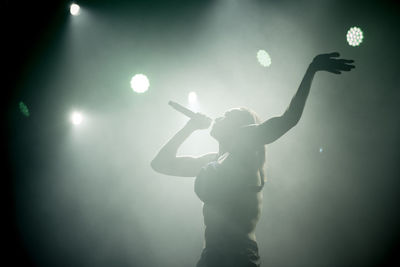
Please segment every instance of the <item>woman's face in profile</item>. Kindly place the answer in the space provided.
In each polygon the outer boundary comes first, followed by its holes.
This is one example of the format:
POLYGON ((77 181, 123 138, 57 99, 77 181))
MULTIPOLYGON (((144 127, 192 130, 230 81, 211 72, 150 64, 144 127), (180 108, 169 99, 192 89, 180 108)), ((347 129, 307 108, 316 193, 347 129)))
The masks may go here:
POLYGON ((221 117, 216 118, 213 123, 210 133, 210 135, 216 139, 216 140, 220 141, 227 137, 228 137, 233 134, 235 130, 246 123, 243 123, 243 113, 241 110, 237 109, 231 109, 224 113, 225 114, 221 117))

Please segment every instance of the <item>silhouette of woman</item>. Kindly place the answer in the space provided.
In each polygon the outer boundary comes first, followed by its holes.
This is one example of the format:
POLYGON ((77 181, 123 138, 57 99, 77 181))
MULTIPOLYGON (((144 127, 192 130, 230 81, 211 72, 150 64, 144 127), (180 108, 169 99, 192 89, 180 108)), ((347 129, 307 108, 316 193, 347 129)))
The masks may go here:
POLYGON ((262 204, 262 190, 265 180, 264 170, 265 156, 265 145, 273 142, 279 138, 298 123, 302 114, 314 75, 318 71, 324 71, 339 74, 343 71, 349 71, 354 67, 353 60, 339 59, 339 52, 317 55, 309 66, 297 91, 284 114, 261 123, 256 114, 248 109, 244 108, 236 108, 228 110, 222 117, 215 119, 209 134, 219 142, 219 153, 209 153, 199 157, 186 156, 182 157, 176 155, 179 147, 195 130, 209 128, 211 120, 203 114, 197 114, 163 146, 151 163, 152 168, 158 172, 169 175, 189 177, 196 177, 194 189, 200 200, 204 202, 203 210, 205 229, 205 245, 196 267, 242 267, 261 266, 255 234, 256 225, 260 217, 262 204))

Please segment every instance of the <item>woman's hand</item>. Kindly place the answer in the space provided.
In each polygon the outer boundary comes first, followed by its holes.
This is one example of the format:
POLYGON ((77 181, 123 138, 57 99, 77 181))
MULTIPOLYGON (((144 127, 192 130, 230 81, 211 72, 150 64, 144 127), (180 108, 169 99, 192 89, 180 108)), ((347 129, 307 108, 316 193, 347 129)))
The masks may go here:
POLYGON ((349 71, 355 67, 355 66, 351 64, 349 64, 354 62, 354 60, 340 59, 336 59, 332 57, 338 57, 341 55, 337 52, 332 52, 334 53, 322 54, 318 55, 315 57, 310 65, 310 68, 316 72, 317 71, 326 71, 337 74, 341 74, 342 71, 349 71))
POLYGON ((189 120, 186 125, 186 127, 188 127, 193 130, 206 129, 210 127, 212 121, 211 118, 210 118, 205 115, 201 113, 196 113, 194 117, 189 120))

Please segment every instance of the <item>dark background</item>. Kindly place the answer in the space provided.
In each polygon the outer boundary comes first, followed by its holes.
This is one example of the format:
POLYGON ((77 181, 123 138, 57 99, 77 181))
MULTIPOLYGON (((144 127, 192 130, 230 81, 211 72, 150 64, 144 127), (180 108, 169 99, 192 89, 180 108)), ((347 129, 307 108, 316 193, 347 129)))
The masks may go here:
MULTIPOLYGON (((201 221, 192 229, 180 225, 187 210, 157 212, 150 208, 171 200, 170 208, 193 197, 185 195, 181 198, 165 199, 171 196, 165 177, 151 172, 146 163, 162 144, 182 123, 169 126, 173 118, 155 127, 155 108, 185 90, 169 88, 157 94, 155 90, 140 98, 123 93, 111 96, 100 87, 95 99, 88 94, 92 84, 84 79, 100 79, 99 83, 107 82, 89 72, 77 77, 76 84, 85 89, 79 93, 69 90, 65 77, 79 69, 80 64, 61 66, 54 63, 68 43, 66 31, 70 18, 67 1, 53 1, 44 4, 31 1, 2 1, 2 6, 3 99, 4 130, 3 145, 4 165, 3 188, 5 248, 4 255, 16 266, 191 266, 201 250, 201 221), (64 139, 71 131, 69 123, 64 118, 71 103, 78 103, 99 116, 125 118, 112 111, 117 106, 129 106, 131 114, 147 113, 146 118, 133 116, 131 121, 140 128, 153 128, 157 132, 169 132, 149 135, 143 130, 132 144, 123 143, 130 139, 121 134, 125 128, 118 123, 106 123, 104 127, 119 127, 119 135, 96 128, 97 134, 86 132, 92 139, 96 161, 90 166, 82 159, 60 158, 69 143, 64 139), (130 201, 130 188, 137 195, 136 206, 132 210, 138 218, 144 214, 160 214, 158 218, 142 218, 144 230, 135 226, 129 236, 118 232, 136 221, 119 208, 124 201, 130 201), (115 195, 107 196, 115 203, 105 207, 101 201, 113 184, 97 173, 102 167, 109 170, 102 175, 118 176, 116 189, 128 188, 120 194, 122 203, 115 201, 115 195), (138 161, 110 167, 105 163, 126 148, 131 148, 134 154, 144 156, 138 161), (94 208, 99 209, 92 217, 104 222, 91 224, 75 214, 94 208), (74 188, 56 174, 85 178, 85 184, 74 188), (156 202, 146 202, 161 180, 165 191, 156 202), (31 117, 24 117, 17 108, 20 101, 25 101, 31 112, 31 117), (115 148, 103 140, 120 139, 115 148), (194 254, 183 255, 179 250, 186 247, 194 254), (134 169, 132 185, 125 178, 134 169), (165 253, 153 254, 156 249, 164 247, 165 253), (171 236, 186 235, 190 238, 180 237, 171 242, 171 236), (87 192, 98 190, 88 201, 87 192), (48 82, 48 76, 53 75, 59 80, 48 82), (159 223, 170 227, 154 229, 159 223), (126 172, 117 173, 118 168, 125 168, 126 172), (104 257, 97 257, 103 251, 108 251, 104 257), (150 177, 145 182, 136 177, 150 177), (62 190, 76 190, 76 195, 62 190), (42 170, 51 168, 45 175, 42 170)), ((235 82, 242 83, 236 72, 231 81, 229 71, 214 66, 226 64, 226 59, 204 45, 195 56, 185 51, 186 58, 202 57, 205 64, 209 63, 228 85, 222 90, 233 94, 227 107, 241 103, 254 107, 265 117, 284 110, 299 81, 309 58, 318 53, 338 50, 345 56, 356 60, 357 70, 340 80, 324 74, 314 81, 313 88, 323 88, 322 83, 332 90, 313 90, 299 129, 268 150, 268 174, 271 178, 264 191, 264 215, 256 231, 264 266, 395 266, 400 263, 398 253, 400 239, 398 207, 399 201, 400 120, 399 115, 399 21, 400 7, 397 1, 379 1, 251 1, 257 8, 257 14, 243 12, 243 17, 230 17, 226 21, 233 24, 229 32, 220 33, 218 28, 206 34, 242 35, 246 39, 247 28, 269 18, 255 20, 264 12, 280 12, 297 20, 305 34, 312 36, 315 49, 304 50, 296 27, 288 28, 294 35, 274 32, 273 27, 251 29, 252 33, 273 36, 270 46, 277 72, 268 78, 285 77, 284 70, 293 63, 284 59, 300 52, 292 86, 288 92, 278 92, 277 109, 264 109, 260 97, 252 99, 243 89, 232 88, 235 82), (359 48, 349 48, 343 40, 335 40, 353 25, 359 25, 364 29, 365 41, 359 48), (322 143, 324 153, 316 153, 322 143), (284 49, 278 46, 280 40, 284 49)), ((167 53, 179 56, 179 43, 191 45, 205 17, 201 14, 218 1, 102 1, 79 1, 86 9, 109 15, 103 25, 118 28, 113 19, 131 13, 151 34, 141 39, 137 49, 144 53, 134 59, 144 70, 153 74, 153 87, 160 89, 169 78, 162 76, 163 64, 169 65, 167 53), (154 57, 148 64, 144 55, 160 56, 161 64, 154 57), (147 45, 158 50, 147 55, 147 45)), ((235 62, 235 54, 247 48, 242 37, 221 43, 236 69, 250 62, 235 62)), ((82 46, 82 55, 89 54, 96 44, 87 39, 88 46, 82 46)), ((171 61, 171 68, 184 73, 185 67, 171 61)), ((226 108, 213 108, 211 103, 207 108, 216 114, 226 108)), ((208 76, 207 70, 194 66, 196 72, 208 76)), ((261 77, 262 71, 257 65, 252 72, 261 77)), ((92 66, 102 66, 100 54, 92 66)), ((203 91, 204 99, 211 98, 213 92, 203 91)), ((194 212, 196 221, 201 218, 198 207, 194 212)), ((125 51, 122 43, 115 51, 125 51)), ((85 140, 78 144, 85 149, 85 140)), ((254 95, 262 96, 259 89, 254 95)), ((116 81, 123 76, 114 75, 116 81)), ((96 34, 96 26, 90 32, 96 34)))

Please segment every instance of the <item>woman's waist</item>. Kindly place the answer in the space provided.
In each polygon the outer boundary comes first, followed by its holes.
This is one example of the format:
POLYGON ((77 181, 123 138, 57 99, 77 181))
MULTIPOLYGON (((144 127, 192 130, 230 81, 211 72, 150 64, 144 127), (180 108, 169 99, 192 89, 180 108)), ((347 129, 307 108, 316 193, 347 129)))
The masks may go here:
POLYGON ((256 244, 255 228, 251 230, 243 229, 233 229, 229 227, 219 227, 207 226, 205 230, 205 243, 206 247, 213 246, 240 246, 250 244, 256 244))
POLYGON ((255 240, 255 231, 257 223, 259 219, 259 214, 232 214, 222 210, 207 209, 206 206, 203 211, 204 219, 204 223, 206 227, 206 235, 215 236, 222 236, 227 238, 234 237, 240 239, 247 238, 255 240))

